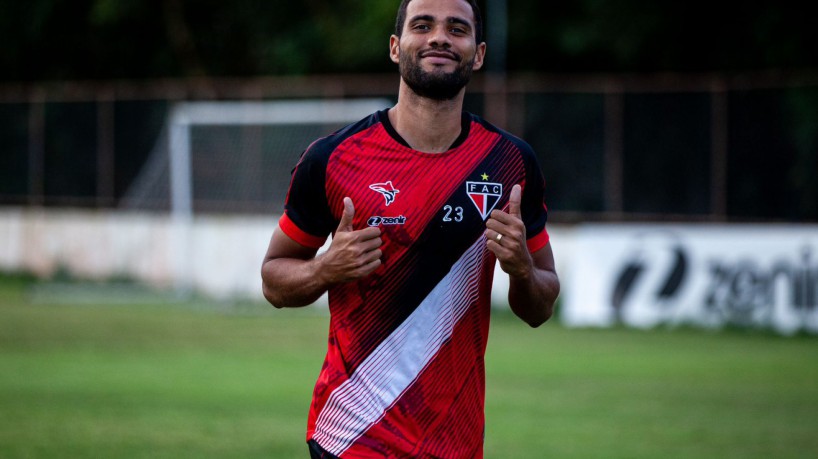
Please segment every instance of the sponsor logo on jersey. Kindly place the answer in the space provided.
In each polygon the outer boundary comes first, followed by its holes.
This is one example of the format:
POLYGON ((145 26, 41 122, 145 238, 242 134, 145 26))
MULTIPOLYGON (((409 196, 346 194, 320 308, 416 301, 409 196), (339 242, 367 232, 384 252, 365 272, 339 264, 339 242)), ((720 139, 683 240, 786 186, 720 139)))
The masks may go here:
POLYGON ((393 217, 373 216, 368 219, 367 224, 372 227, 376 226, 385 225, 401 225, 405 224, 406 220, 406 216, 400 215, 402 216, 393 217))
POLYGON ((466 181, 466 191, 467 195, 474 205, 480 214, 484 221, 489 214, 495 207, 499 201, 502 194, 502 183, 478 182, 466 181))
POLYGON ((397 189, 395 189, 391 181, 388 181, 384 183, 377 183, 369 185, 369 188, 383 195, 384 199, 385 197, 386 206, 389 206, 395 199, 395 195, 400 191, 397 189))

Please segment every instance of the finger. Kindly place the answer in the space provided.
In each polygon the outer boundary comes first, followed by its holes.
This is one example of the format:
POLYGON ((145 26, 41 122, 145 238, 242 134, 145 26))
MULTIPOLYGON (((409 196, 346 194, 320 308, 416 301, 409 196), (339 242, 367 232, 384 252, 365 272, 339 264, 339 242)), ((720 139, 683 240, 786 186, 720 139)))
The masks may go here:
POLYGON ((380 249, 375 249, 364 254, 363 257, 362 264, 365 265, 377 260, 381 260, 383 254, 380 249))
POLYGON ((510 215, 503 213, 494 218, 490 219, 486 221, 486 229, 495 232, 489 236, 496 236, 497 233, 502 233, 504 238, 519 238, 522 233, 522 224, 520 220, 510 216, 510 215))
POLYGON ((491 233, 495 236, 491 238, 487 238, 486 247, 489 251, 493 253, 501 263, 507 258, 512 255, 512 251, 508 248, 504 246, 502 242, 498 242, 496 239, 496 233, 491 233))
POLYGON ((485 231, 485 236, 488 243, 493 243, 498 245, 502 245, 502 240, 506 238, 506 236, 499 232, 494 230, 489 230, 485 231))
POLYGON ((369 252, 380 248, 383 243, 381 238, 377 237, 376 238, 366 239, 360 240, 361 245, 361 249, 365 252, 369 252))
POLYGON ((360 277, 363 277, 371 273, 381 266, 382 262, 379 258, 368 263, 361 267, 357 270, 360 277))
MULTIPOLYGON (((507 224, 502 222, 497 218, 491 218, 486 221, 486 227, 488 230, 492 230, 496 233, 502 232, 506 228, 507 224)), ((498 216, 501 218, 503 216, 498 216)))
MULTIPOLYGON (((357 236, 358 236, 356 240, 363 242, 371 240, 380 238, 381 232, 380 228, 374 227, 368 227, 358 231, 357 236)), ((378 246, 380 246, 382 242, 378 241, 378 246)))
POLYGON ((352 200, 348 196, 343 199, 344 208, 338 227, 337 232, 349 232, 353 231, 354 206, 352 200))
POLYGON ((509 214, 515 216, 519 218, 521 217, 521 206, 522 190, 520 184, 515 184, 512 188, 509 199, 509 214))

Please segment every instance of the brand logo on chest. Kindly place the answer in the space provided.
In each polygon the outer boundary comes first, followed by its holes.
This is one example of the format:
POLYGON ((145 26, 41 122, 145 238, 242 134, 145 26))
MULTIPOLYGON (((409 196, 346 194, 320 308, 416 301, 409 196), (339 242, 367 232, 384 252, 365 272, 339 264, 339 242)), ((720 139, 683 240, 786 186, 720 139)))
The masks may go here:
POLYGON ((394 202, 396 195, 400 191, 397 189, 395 189, 391 181, 388 181, 384 183, 377 183, 369 185, 369 188, 381 194, 385 199, 385 205, 388 206, 394 202))

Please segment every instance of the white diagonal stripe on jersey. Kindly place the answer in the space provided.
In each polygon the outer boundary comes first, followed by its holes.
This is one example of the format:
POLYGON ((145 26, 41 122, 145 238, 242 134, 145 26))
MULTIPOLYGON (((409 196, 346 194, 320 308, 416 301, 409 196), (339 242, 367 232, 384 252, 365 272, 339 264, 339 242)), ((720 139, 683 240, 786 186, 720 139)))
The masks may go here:
POLYGON ((333 454, 340 455, 373 425, 379 421, 434 357, 442 346, 452 335, 455 324, 461 319, 468 307, 478 296, 480 272, 485 251, 485 236, 479 238, 452 267, 449 272, 420 304, 413 313, 366 358, 351 377, 333 391, 318 417, 314 438, 324 449, 333 454))

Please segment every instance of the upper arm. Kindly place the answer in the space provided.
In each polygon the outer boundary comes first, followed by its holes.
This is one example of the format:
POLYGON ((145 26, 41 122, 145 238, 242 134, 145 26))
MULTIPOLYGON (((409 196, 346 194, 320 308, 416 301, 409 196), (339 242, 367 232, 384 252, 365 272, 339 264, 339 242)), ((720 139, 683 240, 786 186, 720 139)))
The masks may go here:
POLYGON ((298 288, 305 286, 313 276, 308 269, 310 262, 316 255, 317 249, 304 246, 294 240, 278 227, 273 233, 261 267, 262 291, 266 299, 273 305, 277 307, 296 306, 303 306, 311 303, 317 299, 317 291, 298 292, 298 288))
POLYGON ((538 269, 550 272, 556 274, 555 263, 550 242, 548 242, 542 248, 531 254, 532 259, 535 267, 538 269))
POLYGON ((264 258, 264 264, 271 260, 285 258, 306 260, 314 258, 317 252, 317 249, 305 246, 300 244, 294 240, 278 227, 272 235, 267 251, 264 258))

